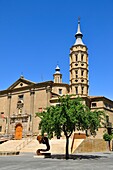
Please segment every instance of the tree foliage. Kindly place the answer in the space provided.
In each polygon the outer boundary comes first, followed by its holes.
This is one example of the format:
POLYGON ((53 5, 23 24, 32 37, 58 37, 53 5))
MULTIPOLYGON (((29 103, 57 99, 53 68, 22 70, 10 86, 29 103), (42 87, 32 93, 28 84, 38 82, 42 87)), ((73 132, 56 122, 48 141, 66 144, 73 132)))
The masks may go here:
POLYGON ((106 141, 111 141, 113 137, 113 134, 109 135, 111 134, 106 133, 103 135, 103 139, 106 141))
POLYGON ((58 104, 55 106, 51 106, 45 109, 47 110, 40 113, 36 113, 37 116, 41 118, 40 124, 39 125, 39 129, 41 129, 42 136, 45 133, 47 133, 49 138, 51 139, 53 136, 57 136, 57 138, 59 138, 61 137, 61 133, 64 132, 64 134, 66 137, 66 142, 67 140, 66 147, 66 155, 68 155, 68 146, 69 142, 68 140, 69 138, 75 130, 90 131, 91 134, 94 135, 96 134, 96 130, 101 126, 101 123, 100 122, 102 121, 103 113, 102 111, 90 111, 90 109, 85 105, 83 103, 80 98, 76 98, 71 95, 67 95, 65 96, 59 97, 58 104))

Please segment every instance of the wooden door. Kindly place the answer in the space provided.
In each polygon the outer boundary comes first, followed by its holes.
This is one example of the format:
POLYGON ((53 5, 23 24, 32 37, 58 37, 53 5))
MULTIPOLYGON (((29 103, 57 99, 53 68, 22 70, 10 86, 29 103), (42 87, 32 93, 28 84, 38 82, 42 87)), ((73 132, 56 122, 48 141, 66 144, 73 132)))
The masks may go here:
POLYGON ((22 139, 22 125, 21 124, 17 124, 15 128, 15 139, 20 140, 18 139, 22 139))

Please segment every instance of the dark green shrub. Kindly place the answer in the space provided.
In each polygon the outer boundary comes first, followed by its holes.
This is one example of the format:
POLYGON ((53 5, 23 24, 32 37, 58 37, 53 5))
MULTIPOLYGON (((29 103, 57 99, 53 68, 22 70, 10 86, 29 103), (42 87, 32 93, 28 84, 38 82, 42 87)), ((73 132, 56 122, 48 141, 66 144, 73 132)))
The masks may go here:
POLYGON ((111 140, 113 137, 113 136, 108 134, 109 133, 106 133, 103 135, 103 139, 106 141, 111 141, 111 140))

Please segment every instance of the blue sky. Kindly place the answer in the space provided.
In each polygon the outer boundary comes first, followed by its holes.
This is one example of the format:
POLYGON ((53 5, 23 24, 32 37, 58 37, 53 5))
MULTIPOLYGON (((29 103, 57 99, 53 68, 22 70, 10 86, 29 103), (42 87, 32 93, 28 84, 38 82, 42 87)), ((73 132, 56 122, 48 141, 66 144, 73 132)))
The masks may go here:
POLYGON ((53 80, 53 76, 57 63, 59 64, 61 71, 63 75, 63 82, 69 83, 69 57, 70 47, 74 44, 75 40, 74 36, 77 30, 77 24, 79 15, 81 19, 81 30, 83 34, 83 40, 84 44, 88 47, 89 61, 89 95, 100 96, 104 96, 109 98, 113 101, 113 0, 54 0, 0 0, 0 90, 6 89, 12 84, 23 74, 25 78, 35 82, 39 82, 44 81, 53 80))

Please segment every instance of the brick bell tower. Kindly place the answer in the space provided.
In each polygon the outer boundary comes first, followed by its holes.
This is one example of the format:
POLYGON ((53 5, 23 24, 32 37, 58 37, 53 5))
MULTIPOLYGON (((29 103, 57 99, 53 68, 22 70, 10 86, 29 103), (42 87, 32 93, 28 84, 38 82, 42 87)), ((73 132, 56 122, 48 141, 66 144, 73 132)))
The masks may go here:
POLYGON ((86 45, 84 44, 82 40, 83 34, 81 33, 80 26, 80 19, 78 19, 78 24, 77 33, 75 34, 76 40, 74 44, 70 49, 70 94, 76 94, 77 96, 84 97, 88 96, 88 86, 89 88, 88 81, 88 54, 87 50, 88 50, 86 45))

